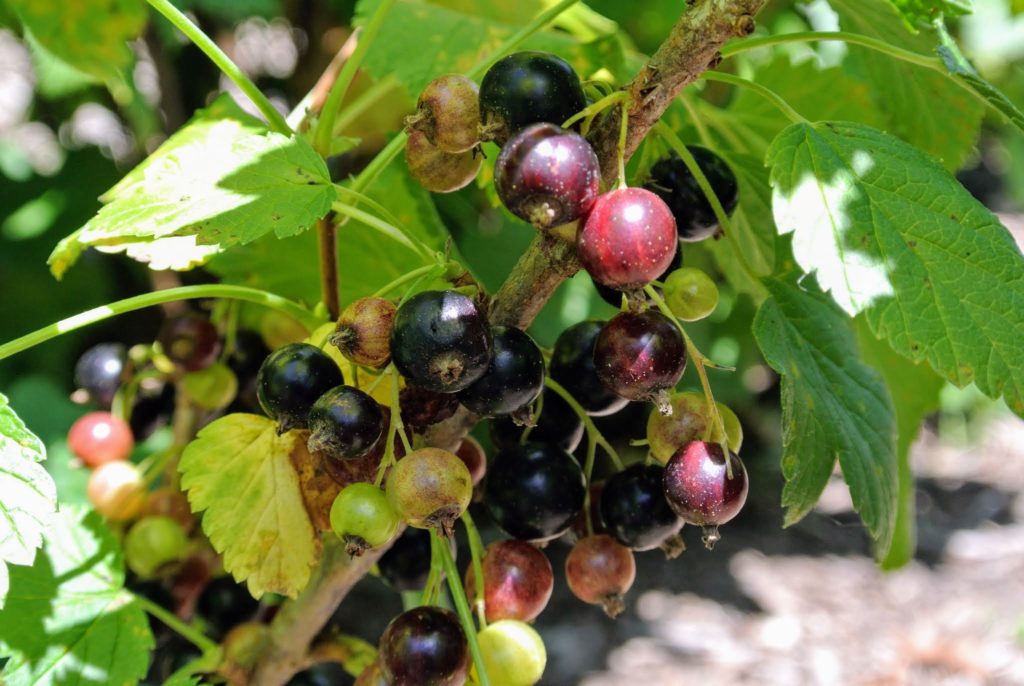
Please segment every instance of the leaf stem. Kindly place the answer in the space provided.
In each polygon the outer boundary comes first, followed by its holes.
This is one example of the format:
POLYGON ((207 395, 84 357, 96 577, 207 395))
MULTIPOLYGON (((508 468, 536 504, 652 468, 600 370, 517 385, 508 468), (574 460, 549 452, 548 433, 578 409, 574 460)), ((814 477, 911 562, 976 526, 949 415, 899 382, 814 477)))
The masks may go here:
POLYGON ((471 562, 474 574, 475 607, 479 624, 482 630, 487 627, 485 599, 485 588, 482 565, 484 550, 479 532, 467 508, 461 515, 461 519, 466 530, 471 556, 471 562))
POLYGON ((396 0, 382 0, 360 35, 355 49, 345 63, 333 84, 323 105, 313 138, 314 149, 325 158, 329 155, 335 122, 342 102, 366 54, 381 28, 385 19, 396 0))
POLYGON ((392 291, 400 286, 415 280, 434 271, 440 271, 441 265, 435 264, 430 264, 412 270, 395 279, 376 291, 372 297, 382 297, 383 295, 392 291))
POLYGON ((146 0, 150 5, 190 39, 223 73, 235 83, 238 87, 256 106, 267 121, 271 129, 280 134, 290 137, 293 133, 282 114, 278 112, 266 97, 235 63, 221 50, 219 46, 183 13, 168 0, 146 0))
POLYGON ((627 187, 625 167, 625 159, 626 145, 629 127, 629 112, 628 101, 624 100, 622 103, 622 110, 620 120, 620 130, 616 150, 618 169, 618 189, 623 189, 627 187))
POLYGON ((0 346, 0 360, 61 335, 114 316, 156 305, 180 300, 210 298, 227 298, 256 303, 279 311, 294 318, 311 331, 321 323, 321 319, 299 304, 269 292, 249 287, 219 284, 207 284, 166 289, 131 297, 88 310, 64 319, 13 340, 0 346))
POLYGON ((946 72, 940 59, 900 48, 884 41, 860 34, 840 31, 830 32, 805 31, 781 34, 740 40, 728 43, 720 51, 724 59, 751 50, 776 45, 798 42, 837 41, 860 46, 886 54, 903 61, 944 73, 946 72))
POLYGON ((411 237, 402 229, 380 218, 365 211, 336 200, 332 205, 332 210, 339 214, 361 222, 400 243, 427 260, 433 260, 433 252, 420 241, 411 237))
POLYGON ((329 212, 326 216, 317 220, 316 227, 318 238, 319 262, 321 289, 321 298, 332 320, 336 320, 340 313, 339 276, 338 265, 336 228, 333 213, 329 212))
POLYGON ((197 647, 203 654, 217 649, 218 645, 198 630, 186 623, 171 612, 152 601, 148 598, 139 594, 132 593, 135 601, 139 604, 141 608, 197 647))
POLYGON ((801 115, 783 98, 773 91, 754 81, 723 72, 708 71, 700 76, 706 80, 726 83, 736 86, 747 88, 767 99, 773 104, 794 123, 807 123, 806 119, 801 115))
POLYGON ((490 686, 490 681, 485 667, 477 638, 477 633, 470 607, 447 542, 435 530, 431 534, 440 557, 442 566, 446 574, 449 589, 466 636, 471 654, 475 665, 478 679, 481 686, 490 686))
POLYGON ((623 464, 617 452, 597 428, 592 419, 574 397, 562 386, 547 375, 545 379, 546 385, 566 401, 583 422, 588 436, 588 440, 592 437, 595 445, 603 448, 617 469, 622 470, 623 464))

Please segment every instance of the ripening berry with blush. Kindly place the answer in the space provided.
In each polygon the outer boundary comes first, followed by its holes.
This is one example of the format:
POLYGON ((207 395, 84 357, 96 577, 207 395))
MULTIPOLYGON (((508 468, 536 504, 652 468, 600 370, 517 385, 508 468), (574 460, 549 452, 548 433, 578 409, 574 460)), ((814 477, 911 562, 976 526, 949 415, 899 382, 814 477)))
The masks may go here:
POLYGON ((657 402, 662 406, 668 406, 667 390, 673 388, 680 379, 686 367, 686 350, 685 341, 678 327, 667 317, 656 310, 647 310, 641 313, 621 312, 605 324, 597 338, 594 351, 594 362, 597 374, 606 387, 621 396, 632 400, 657 402))
POLYGON ((67 439, 69 449, 88 466, 94 468, 109 462, 126 460, 130 455, 134 447, 134 440, 131 429, 123 419, 108 412, 91 412, 79 418, 70 428, 67 439))

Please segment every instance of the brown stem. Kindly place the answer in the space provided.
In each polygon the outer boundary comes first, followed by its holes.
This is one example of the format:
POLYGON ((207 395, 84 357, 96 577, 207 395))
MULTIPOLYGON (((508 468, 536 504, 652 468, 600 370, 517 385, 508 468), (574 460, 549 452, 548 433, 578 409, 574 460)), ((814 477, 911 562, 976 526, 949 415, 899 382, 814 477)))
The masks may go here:
MULTIPOLYGON (((681 90, 718 62, 718 51, 727 40, 753 32, 753 17, 767 0, 688 0, 686 10, 664 43, 637 76, 625 88, 632 96, 625 154, 627 160, 681 90)), ((325 557, 306 590, 277 614, 271 627, 270 643, 252 681, 262 686, 279 686, 304 664, 309 643, 350 589, 364 575, 380 553, 378 549, 350 562, 345 555, 325 557)), ((526 328, 560 284, 580 268, 572 243, 547 234, 538 234, 491 302, 490 317, 492 323, 526 328)), ((590 139, 601 161, 604 181, 613 187, 618 167, 616 151, 622 110, 616 108, 594 128, 590 139)), ((431 429, 426 438, 429 445, 454 447, 479 418, 461 408, 454 416, 431 429)))
POLYGON ((337 260, 336 229, 334 213, 330 213, 317 221, 317 229, 319 249, 321 286, 321 298, 325 305, 332 320, 336 320, 340 314, 339 291, 339 280, 337 260))

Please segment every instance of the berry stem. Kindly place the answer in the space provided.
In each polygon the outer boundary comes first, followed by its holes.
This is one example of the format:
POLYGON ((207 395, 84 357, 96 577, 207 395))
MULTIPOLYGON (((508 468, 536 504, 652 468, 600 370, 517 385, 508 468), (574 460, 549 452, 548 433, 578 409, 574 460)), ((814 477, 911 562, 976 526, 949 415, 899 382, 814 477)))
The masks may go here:
POLYGON ((229 78, 235 83, 238 87, 256 106, 267 121, 272 130, 282 135, 291 136, 293 132, 282 115, 239 67, 221 50, 219 46, 183 13, 168 0, 147 0, 148 4, 163 16, 187 37, 229 78))
POLYGON ((705 428, 702 440, 709 441, 716 427, 720 430, 723 442, 722 446, 726 459, 727 478, 732 478, 731 462, 728 458, 729 450, 724 424, 713 396, 712 390, 706 372, 705 365, 710 362, 696 346, 691 339, 680 322, 658 293, 652 286, 648 285, 643 289, 666 317, 673 322, 683 335, 687 352, 697 371, 706 401, 708 413, 712 421, 705 428))
POLYGON ((623 464, 615 449, 597 428, 592 419, 566 389, 548 376, 545 380, 545 384, 564 399, 583 422, 588 436, 588 441, 592 441, 595 447, 600 446, 608 455, 616 469, 620 471, 623 469, 623 464))
POLYGON ((756 82, 723 72, 709 71, 703 74, 701 78, 711 81, 716 81, 746 88, 766 98, 794 123, 807 123, 806 119, 801 115, 782 97, 775 92, 756 82))
POLYGON ((585 136, 594 118, 607 108, 627 99, 629 95, 624 91, 616 91, 605 96, 578 112, 561 124, 561 128, 568 128, 577 121, 584 120, 580 129, 585 136))
POLYGON ((540 14, 507 39, 500 45, 484 60, 475 65, 466 75, 474 79, 484 74, 491 65, 505 55, 513 50, 535 33, 542 29, 562 13, 580 1, 578 0, 562 0, 540 14))
POLYGON ((323 158, 329 156, 337 116, 342 102, 365 56, 381 28, 385 19, 396 0, 382 0, 360 35, 355 49, 345 63, 330 89, 321 111, 313 137, 314 148, 323 158))
MULTIPOLYGON (((588 433, 588 441, 586 457, 584 465, 585 488, 583 509, 586 528, 588 537, 594 535, 594 531, 591 513, 591 484, 592 472, 596 456, 596 451, 597 443, 592 434, 588 433)), ((620 472, 622 469, 621 463, 618 467, 620 472)))
POLYGON ((88 310, 64 319, 8 342, 0 346, 0 360, 66 333, 115 316, 152 306, 181 300, 211 298, 229 298, 251 302, 275 309, 296 319, 307 329, 312 330, 322 322, 319 318, 301 305, 266 291, 248 287, 218 284, 207 284, 160 290, 131 297, 88 310))
POLYGON ((485 598, 485 587, 482 567, 483 545, 479 532, 467 508, 460 517, 465 526, 471 554, 471 562, 474 573, 475 606, 479 625, 482 629, 487 628, 485 598))
POLYGON ((392 366, 391 381, 391 417, 404 448, 406 456, 412 452, 412 447, 406 433, 404 425, 401 416, 399 385, 399 381, 397 372, 392 366))
POLYGON ((407 283, 411 282, 424 276, 429 276, 435 273, 440 273, 443 269, 442 265, 436 264, 429 264, 410 271, 395 279, 376 291, 372 297, 381 297, 385 294, 390 292, 407 283))
POLYGON ((422 606, 432 605, 436 596, 439 594, 439 586, 442 568, 439 549, 441 545, 448 545, 444 543, 439 544, 432 535, 431 537, 431 563, 429 573, 422 592, 419 599, 419 605, 422 606))
POLYGON ((477 638, 477 634, 469 604, 448 545, 447 541, 441 538, 436 530, 431 532, 432 540, 436 551, 440 554, 441 564, 446 574, 450 592, 468 642, 469 647, 481 686, 490 686, 490 681, 485 667, 477 638))
POLYGON ((217 644, 191 625, 187 624, 173 613, 140 594, 131 593, 134 599, 141 607, 145 611, 163 623, 168 627, 197 647, 204 654, 218 649, 217 644))
POLYGON ((628 101, 624 100, 622 104, 622 111, 620 121, 620 129, 616 152, 618 168, 618 188, 623 189, 627 187, 625 168, 626 145, 629 126, 629 110, 628 101))
POLYGON ((417 239, 412 238, 402 229, 372 214, 340 201, 335 201, 332 205, 332 210, 339 214, 361 222, 367 226, 398 242, 428 261, 434 261, 434 251, 417 239))

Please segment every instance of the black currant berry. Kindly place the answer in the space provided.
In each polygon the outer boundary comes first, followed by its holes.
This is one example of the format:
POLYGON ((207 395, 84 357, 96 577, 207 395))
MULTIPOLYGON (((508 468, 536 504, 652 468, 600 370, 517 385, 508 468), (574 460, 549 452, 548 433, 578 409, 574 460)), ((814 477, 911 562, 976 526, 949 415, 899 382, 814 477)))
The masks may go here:
POLYGON ((379 440, 384 430, 384 415, 379 404, 368 394, 351 386, 343 385, 333 388, 320 396, 309 411, 308 425, 311 432, 307 445, 310 452, 322 452, 335 459, 359 458, 367 454, 379 440))
POLYGON ((453 192, 470 184, 476 176, 482 164, 483 156, 472 150, 460 153, 447 153, 432 145, 422 131, 413 131, 408 136, 405 149, 405 157, 410 173, 417 182, 427 190, 437 193, 453 192))
POLYGON ((412 384, 437 392, 454 393, 467 387, 484 374, 491 359, 492 341, 491 329, 483 313, 470 298, 454 291, 426 291, 413 296, 400 306, 396 315, 390 341, 392 359, 399 372, 412 384))
POLYGON ((521 409, 534 401, 544 388, 545 371, 542 353, 531 337, 521 330, 511 327, 494 327, 493 332, 493 355, 484 375, 458 394, 459 401, 470 410, 485 416, 509 414, 521 409))
POLYGON ((234 347, 227 359, 227 364, 236 375, 238 382, 238 390, 234 401, 227 409, 227 413, 236 412, 262 413, 257 396, 257 376, 259 368, 271 351, 258 333, 247 330, 238 330, 236 334, 234 347))
POLYGON ((663 468, 659 465, 637 465, 631 466, 609 478, 605 484, 600 497, 600 514, 607 531, 620 543, 636 551, 643 551, 658 547, 682 528, 683 522, 670 507, 665 497, 663 485, 663 468))
POLYGON ((664 412, 670 412, 667 390, 673 388, 682 375, 686 365, 686 345, 679 328, 667 317, 656 310, 647 310, 641 313, 622 312, 611 319, 602 329, 595 343, 594 362, 598 376, 605 386, 620 396, 633 400, 651 400, 666 408, 664 412))
POLYGON ((556 341, 551 359, 550 368, 551 377, 566 389, 588 414, 595 416, 609 415, 622 409, 629 400, 610 391, 599 379, 594 361, 595 344, 605 322, 589 320, 575 324, 563 331, 556 341))
POLYGON ((437 607, 423 606, 403 612, 390 622, 381 637, 379 645, 379 659, 385 679, 394 686, 461 686, 467 678, 469 667, 469 655, 466 637, 456 615, 449 610, 437 607))
POLYGON ((429 142, 440 150, 447 153, 461 153, 473 149, 479 142, 480 117, 478 87, 474 81, 460 74, 448 74, 437 77, 426 86, 418 98, 417 113, 406 120, 406 126, 411 130, 423 132, 429 142))
MULTIPOLYGON (((623 291, 605 286, 592 279, 592 282, 599 296, 606 302, 616 308, 620 308, 622 304, 623 291)), ((667 268, 654 280, 662 282, 673 272, 681 267, 683 254, 681 245, 677 247, 675 255, 667 268)), ((662 288, 657 288, 658 292, 662 292, 662 288)), ((649 301, 645 294, 645 300, 649 301)))
POLYGON ((538 123, 530 126, 515 135, 503 148, 495 164, 495 185, 499 198, 513 214, 539 228, 544 229, 574 221, 588 212, 599 195, 600 165, 597 157, 590 145, 582 136, 549 123, 538 123))
POLYGON ((653 281, 667 269, 678 250, 678 239, 675 221, 667 205, 656 195, 642 188, 622 188, 607 192, 599 197, 576 236, 577 253, 581 262, 594 281, 615 289, 628 290, 639 288, 653 281))
POLYGON ((177 365, 187 371, 196 371, 212 364, 218 358, 222 345, 216 329, 208 319, 195 312, 165 320, 157 339, 164 354, 177 365))
MULTIPOLYGON (((584 425, 582 420, 564 400, 555 392, 545 388, 542 394, 539 414, 535 411, 535 426, 529 429, 529 441, 552 444, 570 453, 576 449, 581 441, 584 433, 584 425)), ((490 420, 490 435, 493 443, 500 449, 511 447, 520 444, 522 435, 528 427, 516 424, 512 417, 498 416, 490 420)))
POLYGON ((86 350, 76 363, 74 371, 74 381, 76 386, 85 390, 93 401, 104 407, 109 407, 126 374, 127 358, 127 348, 119 343, 101 343, 86 350))
POLYGON ((252 618, 259 606, 259 602, 255 600, 245 587, 239 584, 231 576, 223 576, 214 579, 209 582, 198 597, 196 609, 211 627, 215 636, 221 636, 233 627, 252 618))
MULTIPOLYGON (((643 186, 661 197, 669 207, 676 220, 680 240, 691 242, 703 240, 719 232, 718 222, 710 203, 686 165, 676 154, 672 152, 670 156, 655 163, 651 169, 649 180, 643 186)), ((738 186, 736 177, 726 162, 712 151, 700 146, 687 146, 727 214, 731 214, 738 202, 738 186)))
POLYGON ((693 441, 679 449, 666 464, 663 481, 664 492, 668 503, 677 514, 688 523, 705 527, 705 542, 710 548, 718 538, 716 527, 734 518, 742 508, 747 497, 748 485, 747 473, 741 460, 736 454, 730 451, 727 458, 720 444, 701 441, 693 441))
POLYGON ((395 590, 401 592, 422 590, 429 575, 431 559, 431 533, 427 530, 407 527, 378 561, 378 567, 381 577, 395 590))
POLYGON ((579 77, 569 64, 552 53, 525 51, 506 56, 494 64, 483 77, 480 89, 480 109, 484 135, 502 144, 517 132, 532 124, 542 122, 561 124, 586 106, 586 100, 579 77))
POLYGON ((331 344, 335 345, 346 358, 360 365, 378 368, 385 366, 390 360, 390 337, 397 308, 391 301, 378 297, 371 296, 358 299, 345 308, 339 317, 335 331, 330 338, 331 344))
POLYGON ((580 466, 572 456, 554 446, 533 442, 499 451, 489 469, 485 484, 484 501, 492 517, 499 527, 514 538, 541 541, 556 537, 567 531, 583 506, 585 494, 585 480, 580 466))
POLYGON ((260 404, 269 417, 278 421, 280 433, 295 428, 306 428, 310 410, 317 399, 329 390, 344 383, 342 374, 336 363, 318 347, 304 343, 293 343, 274 351, 262 364, 258 373, 257 393, 260 404))

